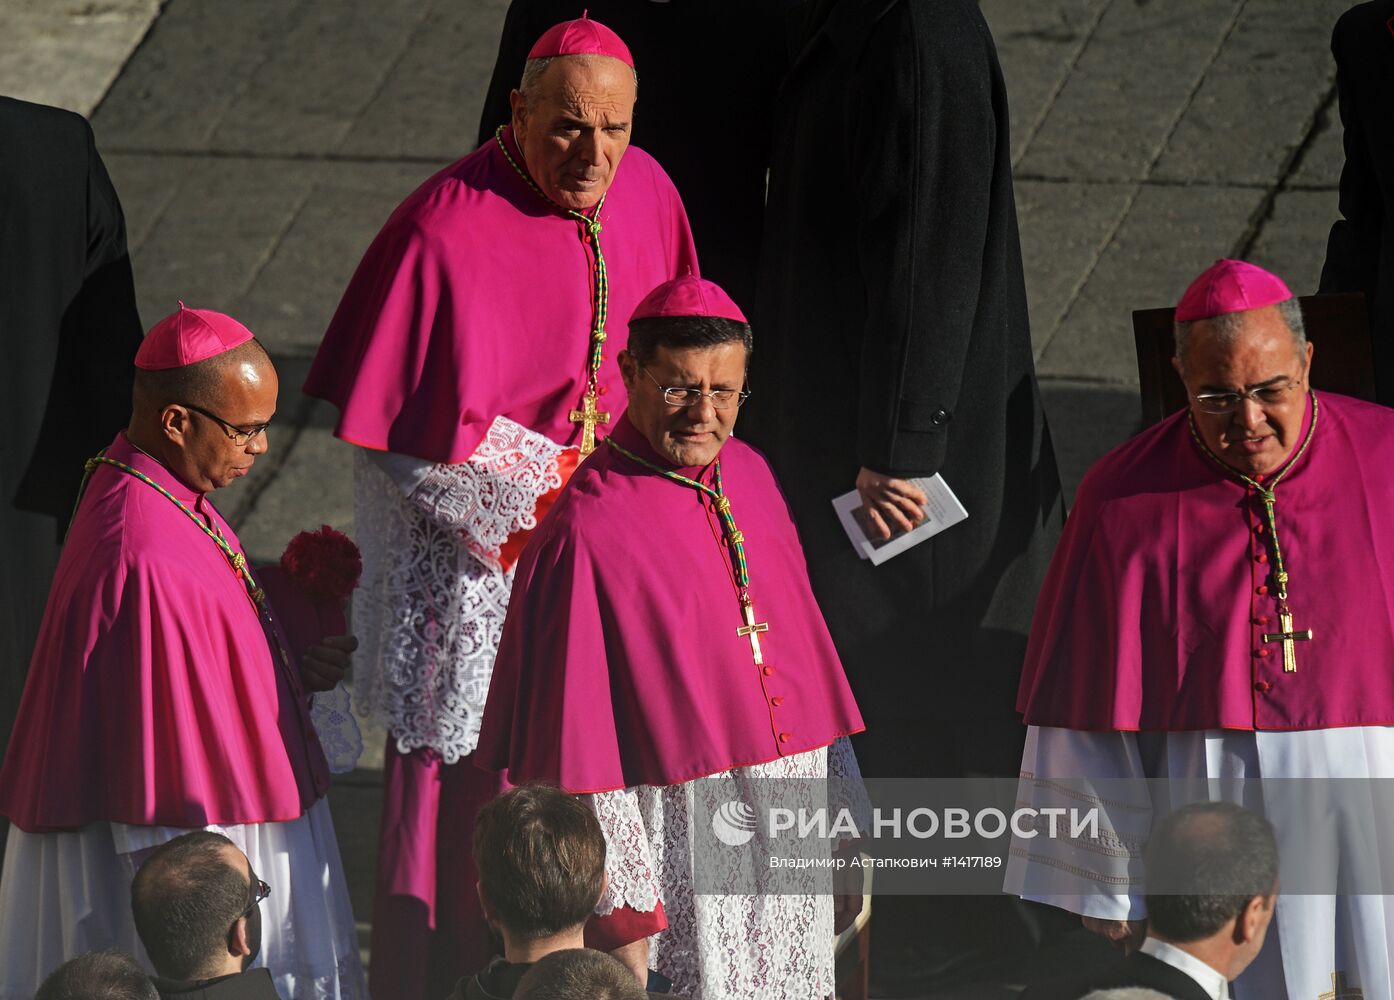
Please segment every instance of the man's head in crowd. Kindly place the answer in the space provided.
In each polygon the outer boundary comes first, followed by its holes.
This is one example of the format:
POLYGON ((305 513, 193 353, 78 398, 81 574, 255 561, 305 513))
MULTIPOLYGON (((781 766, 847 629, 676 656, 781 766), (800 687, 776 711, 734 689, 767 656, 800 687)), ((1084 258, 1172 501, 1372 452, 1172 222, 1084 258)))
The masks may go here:
POLYGON ((261 943, 260 902, 269 891, 253 872, 246 856, 227 837, 208 831, 195 831, 175 838, 155 850, 138 871, 130 889, 136 929, 159 976, 174 980, 195 981, 233 974, 247 969, 255 958, 261 943))
POLYGON ((89 952, 65 963, 47 977, 35 995, 35 1000, 159 1000, 159 996, 153 984, 140 965, 127 955, 115 950, 89 952))
POLYGON ((1265 818, 1230 802, 1206 802, 1187 805, 1167 816, 1155 829, 1147 846, 1148 910, 1148 935, 1183 948, 1233 980, 1258 955, 1274 912, 1279 870, 1279 859, 1273 827, 1265 818))
POLYGON ((514 994, 515 1000, 643 1000, 647 995, 628 968, 612 956, 596 950, 577 948, 553 952, 537 961, 521 979, 514 994))
POLYGON ((552 787, 529 785, 511 789, 482 808, 475 823, 473 849, 480 876, 478 890, 486 917, 503 933, 507 956, 509 947, 580 932, 605 888, 605 838, 593 813, 575 797, 552 787))

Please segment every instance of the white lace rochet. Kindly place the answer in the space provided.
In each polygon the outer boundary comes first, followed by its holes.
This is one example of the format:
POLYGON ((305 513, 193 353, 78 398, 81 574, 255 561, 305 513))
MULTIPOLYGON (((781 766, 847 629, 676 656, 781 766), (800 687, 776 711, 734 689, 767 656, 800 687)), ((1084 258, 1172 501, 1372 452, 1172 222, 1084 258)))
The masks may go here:
POLYGON ((354 627, 364 646, 356 656, 356 694, 367 717, 389 729, 401 754, 428 747, 451 765, 474 750, 513 578, 499 563, 500 546, 515 532, 535 528, 537 500, 562 485, 557 460, 565 448, 507 418, 497 417, 473 455, 465 463, 422 465, 423 474, 409 495, 360 448, 355 458, 355 532, 364 560, 363 580, 353 598, 354 627))
POLYGON ((831 802, 832 809, 851 808, 860 829, 870 829, 870 805, 860 784, 860 772, 849 740, 842 738, 825 748, 672 786, 641 786, 585 796, 606 835, 608 887, 596 910, 601 916, 625 905, 642 912, 652 912, 661 897, 669 928, 650 939, 650 965, 674 981, 673 992, 696 999, 734 997, 779 1000, 811 1000, 834 995, 834 974, 832 885, 820 894, 751 893, 750 888, 761 874, 751 871, 748 851, 702 852, 701 893, 698 889, 692 830, 701 817, 709 817, 735 797, 751 803, 778 794, 785 803, 792 794, 806 811, 826 803, 826 789, 854 790, 852 800, 831 802), (843 779, 824 787, 824 778, 843 779))

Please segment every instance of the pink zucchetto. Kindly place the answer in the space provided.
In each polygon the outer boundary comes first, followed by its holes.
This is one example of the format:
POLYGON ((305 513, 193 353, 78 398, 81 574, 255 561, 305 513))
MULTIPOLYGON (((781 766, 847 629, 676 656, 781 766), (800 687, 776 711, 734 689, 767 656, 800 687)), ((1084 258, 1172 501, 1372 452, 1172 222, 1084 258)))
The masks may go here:
POLYGON ((253 339, 251 331, 231 317, 215 311, 188 308, 181 301, 176 312, 158 322, 146 335, 135 357, 135 367, 146 370, 162 370, 186 366, 221 354, 253 339))
POLYGON ((1293 298, 1292 292, 1279 277, 1257 266, 1239 260, 1221 259, 1198 276, 1185 291, 1175 310, 1175 321, 1189 322, 1272 305, 1293 298))
POLYGON ((639 304, 630 318, 630 322, 657 317, 705 317, 722 318, 748 324, 748 320, 730 297, 715 283, 687 274, 663 283, 648 294, 639 304))
POLYGON ((585 55, 602 55, 619 59, 633 70, 634 62, 629 49, 622 39, 612 30, 599 22, 591 19, 584 12, 581 18, 560 23, 547 30, 534 45, 527 56, 528 60, 562 56, 585 55))

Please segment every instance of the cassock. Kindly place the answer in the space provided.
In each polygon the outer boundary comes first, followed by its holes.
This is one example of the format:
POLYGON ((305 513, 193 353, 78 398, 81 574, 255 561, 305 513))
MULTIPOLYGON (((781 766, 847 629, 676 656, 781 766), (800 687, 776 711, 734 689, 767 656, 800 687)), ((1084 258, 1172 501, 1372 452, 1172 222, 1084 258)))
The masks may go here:
POLYGON ((809 3, 794 14, 794 63, 779 95, 756 328, 761 335, 749 377, 754 394, 742 414, 742 435, 771 455, 805 543, 814 591, 829 614, 830 629, 870 727, 857 752, 868 774, 885 777, 1014 774, 1022 731, 1011 711, 1032 605, 1063 515, 1056 465, 1034 375, 1012 185, 1006 92, 988 28, 972 0, 809 3), (969 512, 967 521, 879 567, 858 557, 835 516, 831 500, 852 489, 862 467, 900 476, 942 475, 969 512), (810 407, 829 416, 809 434, 810 407))
POLYGON ((492 945, 475 901, 473 858, 457 845, 479 805, 499 791, 497 779, 460 762, 474 750, 518 552, 577 460, 588 427, 601 440, 608 427, 583 420, 587 397, 612 421, 624 409, 625 391, 613 359, 628 341, 623 323, 609 322, 592 398, 588 390, 598 300, 599 254, 605 260, 603 304, 609 316, 626 317, 648 290, 698 264, 679 193, 652 157, 630 145, 600 208, 598 234, 544 200, 521 171, 521 155, 507 127, 499 137, 432 177, 392 214, 361 262, 319 350, 304 390, 339 407, 336 435, 355 446, 355 523, 365 574, 354 600, 354 625, 364 644, 356 655, 356 697, 369 716, 390 731, 375 918, 373 981, 399 997, 436 997, 487 962, 492 945))
MULTIPOLYGON (((649 0, 600 0, 587 4, 589 15, 614 28, 631 48, 641 76, 634 128, 635 139, 663 165, 682 194, 695 237, 701 249, 704 276, 725 289, 746 312, 753 311, 776 91, 787 67, 784 0, 712 0, 660 3, 649 0), (711 131, 693 126, 693 122, 720 122, 721 155, 713 156, 711 131), (713 38, 721 38, 719 50, 713 48, 713 38)), ((484 145, 510 117, 509 94, 520 82, 530 44, 549 26, 576 15, 579 8, 573 0, 512 0, 505 17, 496 63, 480 117, 479 143, 484 145)))
POLYGON ((147 477, 154 485, 109 464, 95 464, 69 532, 42 624, 10 750, 0 771, 0 812, 12 822, 0 882, 0 998, 29 998, 54 967, 93 948, 115 947, 143 957, 130 909, 129 884, 146 852, 192 828, 212 828, 228 834, 274 891, 263 904, 263 944, 259 963, 272 970, 281 996, 366 997, 353 919, 327 800, 329 774, 297 670, 279 652, 289 643, 275 622, 262 617, 246 583, 216 543, 173 500, 177 500, 240 554, 237 535, 209 501, 118 433, 104 455, 147 477))
POLYGON ((674 981, 673 992, 696 997, 811 998, 833 994, 833 908, 828 895, 753 895, 736 879, 727 893, 707 895, 696 892, 692 826, 738 787, 750 790, 772 779, 859 778, 847 736, 862 729, 862 721, 809 585, 799 540, 773 473, 759 452, 729 437, 713 466, 671 470, 713 487, 719 463, 721 487, 742 535, 755 616, 769 629, 758 634, 759 663, 745 635, 724 525, 711 497, 654 472, 653 465, 671 469, 625 416, 614 429, 611 447, 602 448, 577 470, 520 559, 476 759, 480 765, 507 771, 510 782, 546 781, 588 798, 607 836, 609 886, 598 913, 622 906, 647 912, 662 904, 669 928, 651 939, 650 965, 674 981))
MULTIPOLYGON (((1033 603, 1064 516, 1058 471, 1035 376, 1012 182, 1007 95, 989 29, 973 0, 811 0, 790 12, 792 66, 778 96, 755 328, 761 340, 751 364, 752 397, 742 414, 742 435, 770 456, 786 489, 807 554, 812 583, 869 727, 856 748, 865 773, 873 777, 1013 775, 1025 732, 1012 709, 1033 603), (853 489, 860 467, 900 477, 941 475, 968 511, 968 519, 878 567, 858 557, 835 516, 831 500, 853 489)), ((996 954, 1036 935, 1031 921, 1002 914, 1000 900, 894 897, 880 913, 904 908, 876 937, 878 976, 892 966, 884 954, 899 953, 906 969, 924 965, 926 936, 943 964, 973 945, 996 954)))
POLYGON ((1344 131, 1345 160, 1340 181, 1340 219, 1332 226, 1319 288, 1323 292, 1364 292, 1370 313, 1379 402, 1394 406, 1394 132, 1389 125, 1389 110, 1394 99, 1394 0, 1375 0, 1351 7, 1337 22, 1330 45, 1336 63, 1340 115, 1344 131))
MULTIPOLYGON (((1221 470, 1194 442, 1183 410, 1104 456, 1085 476, 1039 600, 1018 703, 1030 727, 1022 775, 1042 780, 1156 778, 1305 779, 1394 777, 1394 684, 1386 665, 1394 660, 1394 607, 1380 568, 1394 549, 1394 527, 1383 513, 1394 488, 1394 412, 1373 404, 1323 392, 1309 398, 1299 441, 1311 438, 1274 489, 1283 563, 1288 569, 1292 629, 1311 636, 1293 641, 1296 672, 1284 670, 1284 643, 1266 638, 1282 628, 1278 594, 1272 586, 1269 520, 1257 492, 1221 470)), ((1388 897, 1313 895, 1280 895, 1275 923, 1258 958, 1234 985, 1235 1000, 1329 996, 1334 972, 1369 997, 1390 997, 1394 916, 1388 897)), ((1042 837, 1013 847, 1007 889, 1101 919, 1142 919, 1146 910, 1128 852, 1083 851, 1042 837)), ((1153 809, 1140 782, 1134 800, 1101 802, 1106 826, 1145 842, 1153 809)), ((1041 786, 1024 786, 1024 795, 1050 796, 1041 786)), ((1280 855, 1286 828, 1277 822, 1280 855)))
POLYGON ((11 569, 0 576, 0 748, 8 737, 58 553, 55 538, 68 523, 85 461, 125 425, 131 401, 132 361, 144 331, 137 313, 122 209, 85 120, 72 112, 0 97, 0 330, 8 355, 0 409, 6 431, 0 473, 0 563, 11 569))

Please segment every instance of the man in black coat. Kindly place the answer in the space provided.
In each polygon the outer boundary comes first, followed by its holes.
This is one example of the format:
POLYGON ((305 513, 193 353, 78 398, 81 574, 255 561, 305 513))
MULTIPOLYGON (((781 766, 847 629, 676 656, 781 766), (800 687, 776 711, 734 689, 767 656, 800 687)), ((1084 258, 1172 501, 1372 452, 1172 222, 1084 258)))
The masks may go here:
POLYGON ((1228 983, 1238 977, 1260 952, 1275 910, 1279 860, 1273 827, 1265 818, 1230 802, 1203 802, 1187 805, 1168 815, 1157 827, 1147 845, 1148 919, 1141 940, 1120 940, 1117 944, 1131 951, 1123 961, 1105 971, 1027 989, 1018 1000, 1077 1000, 1094 990, 1128 987, 1149 987, 1177 1000, 1222 1000, 1229 996, 1228 983))
MULTIPOLYGON (((753 395, 741 415, 746 437, 769 454, 783 483, 804 543, 812 582, 867 724, 856 753, 867 777, 1016 775, 1025 732, 1013 707, 1035 599, 1064 516, 1058 473, 1035 378, 1012 184, 1005 86, 988 27, 973 0, 811 0, 791 13, 791 68, 778 97, 750 385, 753 395), (885 524, 917 515, 918 491, 906 480, 940 473, 968 511, 967 520, 877 567, 859 558, 835 517, 832 499, 855 488, 885 524)), ((1010 938, 995 909, 980 901, 955 905, 935 939, 947 945, 953 930, 1000 947, 1010 938)))
POLYGON ((1378 400, 1386 405, 1394 405, 1394 110, 1394 0, 1375 0, 1352 7, 1341 16, 1333 32, 1331 47, 1337 66, 1340 114, 1344 129, 1345 162, 1340 180, 1340 210, 1343 218, 1332 226, 1320 286, 1322 292, 1363 292, 1367 297, 1374 346, 1378 400))
POLYGON ((71 515, 86 460, 107 444, 129 418, 134 356, 141 339, 122 211, 85 119, 71 112, 0 97, 0 329, 8 354, 0 400, 0 425, 4 428, 0 467, 0 584, 0 745, 7 741, 57 556, 56 542, 71 515))
POLYGON ((594 0, 512 0, 507 13, 494 72, 481 116, 479 139, 481 144, 510 119, 509 94, 520 79, 529 47, 551 26, 579 16, 581 6, 588 6, 588 15, 616 31, 632 51, 640 80, 634 127, 634 142, 659 161, 678 189, 692 227, 704 276, 722 286, 748 314, 753 309, 775 92, 786 66, 784 19, 785 0, 594 0))

